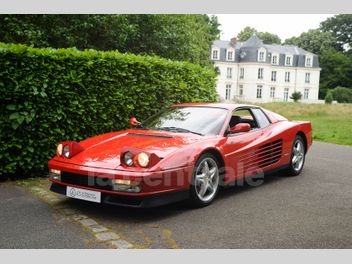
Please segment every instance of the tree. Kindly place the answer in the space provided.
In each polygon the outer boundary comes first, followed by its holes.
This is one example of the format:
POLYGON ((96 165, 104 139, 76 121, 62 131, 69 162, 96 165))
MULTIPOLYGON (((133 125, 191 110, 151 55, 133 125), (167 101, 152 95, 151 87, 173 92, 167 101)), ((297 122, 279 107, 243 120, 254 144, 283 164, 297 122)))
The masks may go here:
POLYGON ((116 50, 140 54, 156 55, 175 60, 184 60, 203 65, 210 65, 209 50, 213 41, 219 37, 219 24, 215 16, 210 17, 206 15, 161 15, 156 15, 0 15, 0 42, 21 43, 38 47, 49 47, 60 48, 75 47, 79 49, 116 50))
POLYGON ((333 97, 337 102, 342 103, 352 103, 352 89, 347 88, 343 87, 337 87, 331 92, 333 93, 333 97))
POLYGON ((128 23, 127 15, 35 15, 0 15, 0 42, 20 43, 30 45, 37 47, 49 47, 60 48, 75 47, 79 49, 93 48, 100 50, 107 50, 116 49, 125 45, 126 38, 137 33, 134 27, 128 23))
POLYGON ((320 54, 324 51, 328 49, 338 49, 338 47, 336 39, 331 32, 323 32, 317 29, 311 29, 306 32, 304 32, 298 37, 293 37, 285 40, 284 44, 289 45, 294 45, 304 49, 315 54, 320 54))
POLYGON ((320 83, 320 98, 324 98, 326 94, 328 89, 333 89, 338 86, 347 87, 352 87, 352 58, 345 54, 341 52, 334 50, 330 49, 323 52, 320 57, 320 67, 322 68, 321 72, 320 83))
POLYGON ((336 15, 332 17, 328 18, 320 24, 320 29, 325 32, 329 32, 333 34, 337 40, 338 43, 340 47, 340 50, 343 50, 347 48, 352 48, 352 14, 339 14, 341 15, 336 15))
POLYGON ((278 35, 267 32, 259 32, 254 28, 247 26, 239 33, 238 33, 237 37, 239 41, 245 41, 249 39, 253 34, 255 34, 266 44, 281 44, 281 40, 278 35))
POLYGON ((219 37, 218 23, 216 17, 209 17, 205 15, 130 15, 129 20, 130 24, 137 26, 138 35, 128 39, 127 46, 129 52, 157 55, 167 58, 179 60, 184 60, 205 65, 210 63, 209 52, 212 42, 219 37))
POLYGON ((301 101, 302 96, 301 92, 297 91, 295 91, 295 93, 294 91, 290 97, 290 99, 293 99, 295 103, 296 101, 297 103, 300 99, 301 101))
POLYGON ((333 95, 331 90, 328 90, 327 95, 325 97, 325 103, 327 104, 331 104, 333 100, 333 95))

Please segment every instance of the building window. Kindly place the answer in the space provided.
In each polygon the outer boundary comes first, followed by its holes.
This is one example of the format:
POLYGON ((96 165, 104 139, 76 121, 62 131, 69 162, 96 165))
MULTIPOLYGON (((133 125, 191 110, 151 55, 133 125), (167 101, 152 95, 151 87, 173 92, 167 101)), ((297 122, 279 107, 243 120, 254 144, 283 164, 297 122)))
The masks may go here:
POLYGON ((310 57, 306 57, 306 67, 311 67, 312 65, 312 58, 310 57))
POLYGON ((303 99, 308 99, 309 97, 309 89, 307 88, 303 90, 305 91, 304 92, 303 99))
POLYGON ((243 85, 239 85, 239 96, 243 96, 243 85))
POLYGON ((284 101, 287 102, 288 100, 289 92, 289 88, 284 88, 284 101))
POLYGON ((270 96, 271 98, 275 98, 275 87, 271 87, 270 90, 270 96))
POLYGON ((271 74, 271 81, 276 82, 276 78, 277 72, 276 71, 272 71, 271 74))
POLYGON ((244 79, 244 68, 240 68, 240 79, 244 79))
POLYGON ((266 60, 266 49, 264 48, 260 48, 258 51, 258 55, 257 60, 261 62, 265 62, 266 60))
POLYGON ((286 64, 287 66, 291 66, 292 62, 292 58, 293 57, 286 55, 286 64))
POLYGON ((263 79, 263 68, 259 68, 258 71, 258 79, 261 79, 259 80, 263 79))
POLYGON ((262 85, 258 85, 257 88, 257 96, 255 97, 259 98, 262 98, 262 90, 263 86, 262 85))
POLYGON ((285 82, 290 82, 290 72, 285 72, 285 82))
POLYGON ((272 58, 272 64, 276 65, 280 64, 278 62, 278 55, 273 55, 272 58))
POLYGON ((264 61, 264 52, 262 51, 260 52, 259 53, 259 61, 264 61))
POLYGON ((226 100, 230 100, 231 98, 231 84, 226 84, 226 89, 225 98, 226 100))
POLYGON ((227 60, 232 61, 233 61, 233 51, 228 51, 227 54, 227 60))
POLYGON ((219 51, 217 50, 213 50, 212 53, 212 58, 213 60, 217 60, 220 58, 218 57, 219 53, 218 55, 219 51))
POLYGON ((305 76, 305 83, 310 83, 310 73, 306 73, 305 76))
POLYGON ((230 79, 232 78, 232 68, 228 67, 227 70, 227 78, 230 79))

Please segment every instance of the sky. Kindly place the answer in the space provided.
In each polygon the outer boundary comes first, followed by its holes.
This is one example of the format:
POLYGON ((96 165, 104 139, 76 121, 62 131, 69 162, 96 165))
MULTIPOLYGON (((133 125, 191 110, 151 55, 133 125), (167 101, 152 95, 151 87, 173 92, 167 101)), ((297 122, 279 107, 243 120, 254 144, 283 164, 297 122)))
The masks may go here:
POLYGON ((333 16, 333 14, 217 14, 218 20, 221 25, 220 30, 222 31, 220 40, 229 40, 240 32, 244 27, 248 26, 253 27, 259 31, 265 31, 276 34, 280 37, 282 41, 293 36, 299 36, 303 32, 313 29, 318 28, 320 23, 329 17, 333 16))

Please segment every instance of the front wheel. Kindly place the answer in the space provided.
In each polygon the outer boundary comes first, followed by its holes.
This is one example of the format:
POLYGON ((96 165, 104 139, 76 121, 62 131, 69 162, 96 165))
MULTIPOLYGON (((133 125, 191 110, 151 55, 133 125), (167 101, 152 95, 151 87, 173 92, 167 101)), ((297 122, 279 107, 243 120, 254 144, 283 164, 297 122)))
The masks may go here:
POLYGON ((296 176, 300 174, 303 169, 303 168, 305 161, 305 145, 303 140, 301 136, 297 135, 293 143, 292 148, 291 160, 290 165, 288 169, 288 174, 291 176, 296 176))
POLYGON ((219 163, 215 156, 209 153, 205 153, 200 157, 196 163, 194 170, 191 184, 190 189, 190 202, 193 206, 200 207, 206 206, 210 204, 215 198, 217 194, 219 187, 220 178, 219 169, 219 163))

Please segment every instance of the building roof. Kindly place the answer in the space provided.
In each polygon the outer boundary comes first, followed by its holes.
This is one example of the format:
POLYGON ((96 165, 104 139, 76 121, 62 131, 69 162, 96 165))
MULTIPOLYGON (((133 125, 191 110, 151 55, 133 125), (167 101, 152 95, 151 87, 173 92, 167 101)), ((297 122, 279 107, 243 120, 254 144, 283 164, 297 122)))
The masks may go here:
POLYGON ((262 40, 258 38, 254 33, 248 40, 243 43, 242 47, 262 47, 264 44, 262 40))
POLYGON ((280 65, 284 66, 283 58, 281 61, 281 57, 289 54, 294 56, 294 64, 293 66, 304 67, 304 60, 305 56, 309 55, 313 57, 313 67, 319 67, 318 56, 301 48, 297 46, 291 45, 269 44, 264 44, 260 38, 254 34, 247 41, 243 42, 238 42, 234 45, 231 41, 223 40, 215 40, 213 43, 213 47, 216 47, 220 49, 220 61, 226 61, 226 51, 229 49, 235 49, 236 51, 235 62, 257 62, 257 53, 259 48, 264 48, 267 50, 268 56, 265 61, 266 63, 270 63, 270 56, 275 53, 280 54, 280 65), (244 56, 240 57, 239 54, 244 54, 244 56))

